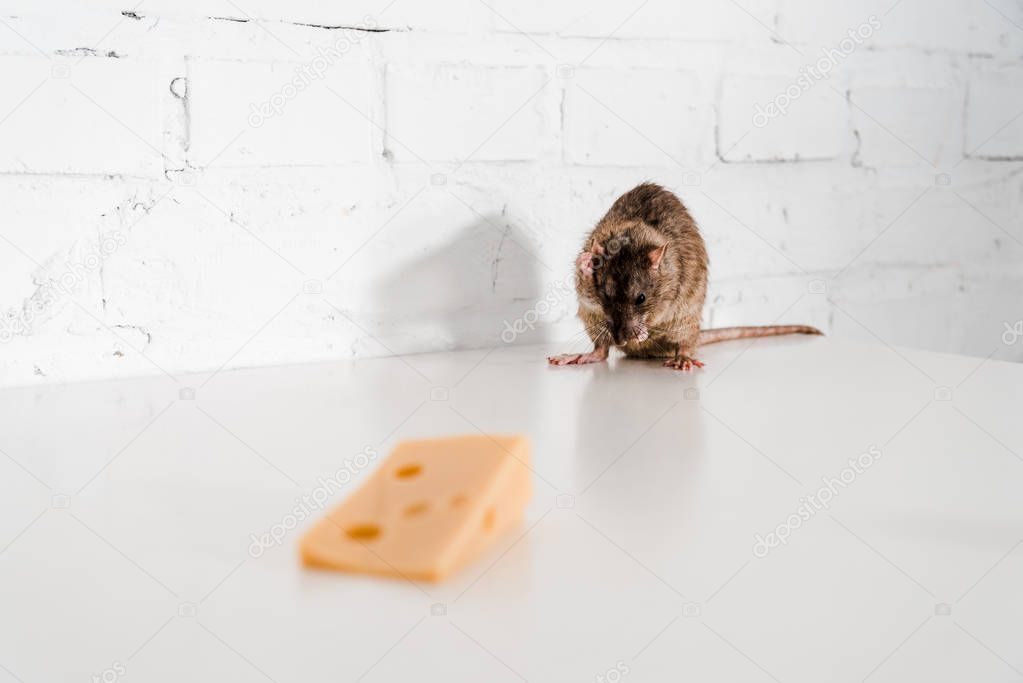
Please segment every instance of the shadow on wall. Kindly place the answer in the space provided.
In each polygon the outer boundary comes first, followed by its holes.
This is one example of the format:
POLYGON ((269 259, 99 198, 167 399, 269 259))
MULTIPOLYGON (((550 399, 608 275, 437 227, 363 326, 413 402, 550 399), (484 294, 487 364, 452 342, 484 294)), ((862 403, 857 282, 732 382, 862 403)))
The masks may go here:
POLYGON ((534 321, 532 326, 519 321, 534 318, 541 295, 541 262, 537 260, 535 246, 522 230, 506 223, 501 216, 490 215, 478 220, 439 245, 425 247, 423 253, 394 264, 380 280, 372 293, 369 309, 378 312, 379 318, 373 326, 374 330, 397 353, 424 348, 451 349, 542 341, 544 328, 534 321), (513 335, 504 331, 510 327, 523 329, 513 335))

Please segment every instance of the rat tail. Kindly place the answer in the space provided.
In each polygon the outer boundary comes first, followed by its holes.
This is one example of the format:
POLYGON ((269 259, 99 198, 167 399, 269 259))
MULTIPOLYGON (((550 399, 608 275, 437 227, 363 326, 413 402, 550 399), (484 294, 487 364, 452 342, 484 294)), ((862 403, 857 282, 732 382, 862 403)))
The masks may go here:
POLYGON ((793 334, 824 335, 821 331, 811 326, 803 325, 770 325, 768 326, 750 326, 718 328, 701 330, 698 341, 699 346, 720 342, 733 340, 793 334))

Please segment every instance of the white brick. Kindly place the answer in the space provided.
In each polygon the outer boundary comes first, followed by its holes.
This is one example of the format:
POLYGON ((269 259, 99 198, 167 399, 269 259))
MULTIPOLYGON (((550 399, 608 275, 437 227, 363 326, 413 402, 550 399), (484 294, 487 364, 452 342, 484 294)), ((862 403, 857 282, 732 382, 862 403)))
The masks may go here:
POLYGON ((544 69, 536 67, 477 67, 461 65, 423 65, 388 65, 386 80, 388 148, 397 160, 413 161, 420 157, 430 161, 461 161, 470 157, 474 161, 518 161, 538 158, 548 144, 549 107, 545 91, 550 88, 550 78, 544 69))
POLYGON ((1013 227, 1008 213, 998 205, 1004 201, 1004 192, 987 196, 972 189, 933 187, 921 196, 924 188, 916 188, 883 189, 873 194, 866 202, 871 235, 880 236, 858 260, 856 267, 862 270, 873 264, 936 266, 966 263, 1019 263, 1023 255, 1023 248, 987 219, 994 220, 1007 229, 1013 227))
MULTIPOLYGON (((382 27, 410 28, 420 30, 455 31, 481 30, 488 26, 491 20, 490 11, 477 0, 436 0, 430 3, 406 2, 387 3, 376 0, 348 0, 338 3, 325 3, 319 0, 294 0, 284 3, 273 0, 247 0, 243 6, 230 0, 189 0, 182 2, 175 0, 158 0, 156 5, 165 4, 165 8, 154 10, 158 13, 174 13, 197 17, 216 16, 242 18, 246 15, 275 22, 293 22, 323 26, 353 26, 371 24, 382 27)), ((149 7, 150 0, 146 0, 146 4, 140 7, 140 12, 149 7)))
POLYGON ((962 158, 962 136, 958 133, 963 127, 963 105, 964 93, 958 88, 862 87, 851 90, 852 119, 860 140, 858 160, 867 167, 930 164, 937 166, 952 166, 962 158))
POLYGON ((29 56, 65 55, 77 61, 82 58, 103 59, 112 53, 126 59, 158 62, 171 58, 182 67, 186 56, 263 62, 312 59, 316 45, 330 43, 339 32, 289 24, 265 25, 254 21, 244 22, 221 19, 211 6, 206 12, 192 17, 182 16, 180 11, 153 6, 147 1, 137 7, 139 19, 122 16, 122 5, 104 10, 76 8, 69 21, 54 21, 52 13, 40 12, 40 5, 16 17, 5 16, 4 20, 12 30, 0 32, 0 54, 21 54, 29 56), (30 43, 17 35, 29 37, 30 43))
POLYGON ((162 343, 188 344, 219 332, 235 334, 242 329, 257 330, 256 321, 268 318, 273 311, 267 308, 285 292, 298 293, 304 276, 295 272, 274 253, 282 251, 274 242, 274 225, 242 223, 245 228, 230 221, 220 210, 230 213, 234 207, 211 187, 199 183, 195 188, 175 188, 170 196, 159 203, 129 236, 128 244, 109 260, 103 271, 110 291, 107 309, 112 320, 118 319, 150 329, 162 343), (212 206, 198 191, 213 199, 212 206))
POLYGON ((698 75, 692 72, 645 69, 597 69, 583 68, 575 71, 572 78, 565 79, 564 138, 566 162, 573 163, 618 165, 676 165, 688 167, 705 162, 713 156, 713 109, 707 104, 693 101, 692 94, 701 91, 698 75))
POLYGON ((765 277, 747 276, 739 280, 711 280, 708 290, 707 305, 704 317, 704 327, 780 324, 810 324, 829 334, 828 321, 830 308, 825 294, 808 292, 809 277, 798 276, 765 277))
POLYGON ((838 72, 842 79, 842 83, 852 90, 863 87, 952 88, 963 92, 968 76, 966 67, 970 61, 958 56, 918 50, 860 50, 844 60, 838 72))
MULTIPOLYGON (((875 17, 875 24, 880 21, 880 28, 873 31, 866 43, 873 44, 878 40, 881 32, 889 28, 889 16, 884 13, 891 8, 896 0, 865 0, 855 3, 850 3, 828 0, 822 3, 809 0, 779 0, 778 15, 778 33, 784 40, 803 45, 837 47, 842 40, 850 38, 849 31, 854 32, 865 24, 869 26, 870 18, 875 17)), ((902 4, 911 5, 915 0, 902 0, 902 4)), ((864 29, 863 34, 867 35, 868 31, 864 29)))
POLYGON ((685 40, 765 43, 770 41, 776 10, 776 0, 740 0, 736 2, 710 3, 699 0, 652 0, 642 6, 630 16, 633 9, 620 5, 615 6, 622 22, 614 32, 614 37, 637 38, 662 37, 685 40))
POLYGON ((835 336, 876 344, 876 334, 889 344, 947 352, 950 347, 979 358, 986 357, 1019 362, 1023 360, 1023 343, 1007 344, 1001 339, 1007 328, 1013 329, 1020 317, 1018 310, 1018 295, 1023 283, 1018 267, 978 271, 956 266, 922 269, 896 268, 874 269, 868 278, 842 284, 834 293, 835 300, 845 312, 835 310, 832 331, 835 336))
MULTIPOLYGON (((127 246, 132 231, 146 216, 156 197, 148 183, 110 179, 40 176, 28 178, 7 177, 0 180, 0 202, 4 207, 4 238, 0 243, 0 308, 6 319, 0 326, 0 346, 6 360, 0 368, 0 384, 21 384, 31 381, 61 381, 116 375, 116 362, 132 349, 101 324, 107 299, 105 271, 112 259, 127 246)), ((143 345, 140 332, 121 330, 130 343, 143 345)), ((154 372, 153 366, 141 358, 133 373, 154 372)))
POLYGON ((162 119, 160 111, 161 91, 166 92, 167 85, 156 65, 126 59, 96 58, 81 60, 70 58, 3 57, 0 66, 6 75, 5 86, 0 93, 0 110, 6 118, 0 126, 0 170, 9 172, 122 174, 156 177, 162 174, 162 119))
POLYGON ((189 99, 192 130, 191 163, 202 168, 214 160, 219 167, 322 165, 367 161, 372 157, 375 127, 368 118, 374 115, 369 93, 369 70, 354 50, 339 57, 332 55, 319 62, 248 63, 216 60, 192 60, 189 65, 189 99), (321 77, 308 76, 319 64, 321 77))
POLYGON ((864 199, 872 191, 862 182, 841 187, 815 187, 804 177, 810 172, 804 169, 802 174, 795 173, 784 183, 765 183, 761 186, 730 184, 727 179, 718 179, 688 194, 690 209, 699 222, 707 242, 715 277, 740 278, 754 275, 799 274, 803 268, 809 272, 825 270, 838 271, 851 261, 874 233, 865 227, 864 199))
MULTIPOLYGON (((273 21, 287 20, 326 24, 341 23, 352 25, 368 14, 384 6, 369 0, 352 0, 334 5, 326 5, 315 0, 298 0, 285 4, 277 3, 272 0, 247 0, 244 5, 228 0, 146 0, 142 2, 120 3, 115 0, 94 0, 88 4, 74 7, 75 14, 105 17, 108 31, 120 22, 134 21, 123 16, 120 12, 133 10, 142 18, 155 16, 176 20, 189 18, 229 17, 243 20, 249 17, 273 21)), ((45 16, 39 5, 31 0, 5 0, 4 11, 21 16, 45 16)), ((92 34, 89 45, 104 34, 92 34)))
POLYGON ((3 208, 3 238, 0 242, 0 311, 20 310, 30 303, 44 281, 57 281, 70 270, 75 276, 68 296, 62 296, 35 316, 35 327, 44 324, 73 298, 100 303, 99 268, 81 269, 77 267, 87 255, 97 252, 101 235, 117 231, 127 231, 130 225, 144 216, 144 207, 153 201, 145 185, 98 179, 6 176, 0 180, 0 204, 3 208))
POLYGON ((985 71, 975 75, 971 80, 968 93, 966 120, 966 145, 968 157, 985 159, 1023 159, 1023 67, 1016 65, 995 72, 985 71))
POLYGON ((497 31, 514 33, 519 31, 536 34, 546 34, 604 36, 612 32, 615 28, 633 9, 606 3, 589 3, 582 0, 569 0, 557 3, 549 3, 542 0, 488 0, 488 4, 493 8, 495 17, 494 26, 497 31))
POLYGON ((843 96, 833 90, 828 82, 812 82, 808 88, 801 86, 794 77, 769 76, 727 75, 723 81, 719 125, 718 153, 727 161, 785 161, 830 159, 847 156, 851 150, 851 136, 847 106, 843 96))
POLYGON ((975 2, 971 0, 947 0, 936 3, 925 0, 908 0, 882 19, 885 26, 876 36, 880 45, 901 46, 910 45, 932 49, 964 52, 1017 54, 1023 46, 1023 33, 1018 29, 1023 23, 1023 6, 1012 0, 990 0, 986 2, 975 2))
POLYGON ((740 7, 733 3, 709 3, 698 0, 652 0, 631 5, 616 3, 597 3, 574 0, 552 3, 541 0, 495 0, 491 4, 499 15, 495 25, 498 30, 510 32, 553 33, 564 36, 582 36, 602 39, 612 36, 619 38, 671 38, 701 40, 742 40, 765 41, 769 39, 769 30, 763 25, 772 26, 775 0, 743 0, 740 7))
POLYGON ((928 0, 867 0, 855 3, 838 2, 833 0, 823 3, 810 0, 780 0, 779 17, 779 32, 785 40, 812 45, 837 46, 851 29, 855 31, 874 15, 881 26, 869 36, 868 44, 877 47, 912 47, 935 50, 987 53, 1017 53, 1023 44, 1023 32, 1019 32, 1018 25, 1023 25, 1023 7, 1011 0, 993 0, 989 3, 970 0, 945 0, 939 3, 928 0))
MULTIPOLYGON (((147 0, 138 10, 140 14, 174 15, 198 18, 214 17, 253 18, 267 20, 272 31, 272 22, 309 24, 328 27, 373 25, 381 27, 408 28, 420 30, 454 31, 481 30, 490 24, 490 12, 477 0, 438 0, 430 3, 404 2, 389 3, 376 0, 349 0, 337 3, 325 3, 320 0, 294 0, 284 3, 273 0, 248 0, 243 4, 225 0, 147 0)), ((111 0, 106 0, 116 9, 122 6, 111 0)))
MULTIPOLYGON (((325 280, 386 221, 390 214, 386 206, 391 197, 371 166, 346 166, 339 168, 274 168, 242 171, 213 169, 198 177, 195 189, 256 235, 264 244, 251 240, 251 245, 270 255, 275 252, 279 255, 274 266, 291 272, 294 277, 325 280), (293 264, 296 268, 291 270, 285 260, 293 264)), ((227 224, 225 219, 225 228, 232 231, 243 230, 240 226, 227 224)), ((189 188, 183 188, 181 192, 187 195, 189 188)))

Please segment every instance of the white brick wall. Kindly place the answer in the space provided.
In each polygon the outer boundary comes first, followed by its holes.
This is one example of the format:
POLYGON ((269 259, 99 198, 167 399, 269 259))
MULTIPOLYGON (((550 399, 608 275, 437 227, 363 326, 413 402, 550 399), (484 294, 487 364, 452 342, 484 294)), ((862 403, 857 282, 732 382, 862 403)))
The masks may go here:
POLYGON ((798 161, 848 158, 853 148, 848 108, 841 94, 831 90, 826 82, 819 84, 797 97, 791 97, 785 94, 796 87, 791 76, 727 74, 723 79, 720 112, 719 146, 724 161, 798 161), (784 95, 785 99, 778 104, 777 116, 760 108, 784 95))
POLYGON ((197 166, 206 166, 212 161, 218 167, 327 166, 369 161, 372 155, 373 125, 358 112, 369 112, 371 96, 367 65, 358 61, 361 55, 350 52, 319 79, 311 79, 309 85, 300 91, 293 82, 304 62, 244 62, 224 60, 190 59, 188 63, 191 156, 197 166))
POLYGON ((571 77, 565 79, 564 120, 564 159, 569 164, 655 166, 671 163, 695 167, 712 162, 714 152, 712 135, 714 111, 708 100, 700 96, 707 90, 696 71, 585 67, 571 70, 571 77))
POLYGON ((1023 118, 1017 114, 1023 110, 1023 64, 989 66, 978 71, 970 82, 970 95, 966 110, 966 154, 972 158, 994 160, 1023 160, 1023 118))
POLYGON ((0 68, 7 77, 0 98, 0 309, 0 386, 375 355, 506 343, 510 323, 530 320, 515 342, 560 339, 580 347, 572 297, 564 291, 581 238, 618 195, 642 180, 660 181, 680 193, 704 228, 713 264, 708 324, 811 322, 838 336, 1023 361, 1023 341, 1004 343, 1002 334, 1023 318, 1023 7, 1015 0, 871 0, 861 3, 784 0, 606 2, 478 0, 321 2, 143 0, 141 4, 7 1, 0 3, 0 68))
POLYGON ((523 66, 481 66, 461 64, 419 63, 402 65, 388 64, 386 71, 386 88, 388 149, 398 161, 436 161, 460 163, 465 160, 498 162, 536 160, 549 145, 553 122, 545 111, 546 93, 551 77, 543 68, 523 66))
POLYGON ((915 166, 921 161, 940 167, 952 165, 963 157, 963 136, 949 134, 963 128, 963 93, 954 87, 937 88, 895 87, 885 86, 851 90, 850 97, 854 107, 852 114, 854 124, 860 136, 859 161, 867 167, 915 166), (870 112, 890 112, 889 120, 882 120, 870 112))
POLYGON ((161 83, 165 76, 158 64, 99 58, 82 60, 57 56, 48 59, 35 55, 4 57, 5 86, 0 95, 0 108, 6 118, 0 130, 0 170, 11 173, 98 174, 119 174, 159 178, 163 172, 160 112, 166 90, 161 83))

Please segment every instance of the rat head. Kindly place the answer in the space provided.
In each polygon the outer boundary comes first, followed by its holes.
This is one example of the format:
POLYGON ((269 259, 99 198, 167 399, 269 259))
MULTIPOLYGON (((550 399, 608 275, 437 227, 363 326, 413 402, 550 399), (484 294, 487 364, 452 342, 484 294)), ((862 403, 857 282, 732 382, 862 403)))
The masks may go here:
POLYGON ((587 282, 586 293, 603 311, 608 331, 615 345, 622 345, 634 341, 642 342, 648 338, 656 304, 660 299, 659 293, 664 278, 660 268, 669 243, 656 244, 636 241, 627 237, 611 237, 604 243, 595 242, 577 258, 577 263, 583 280, 587 282))

